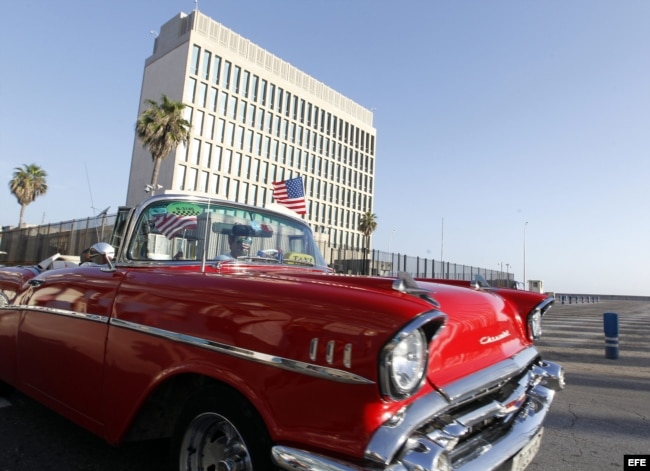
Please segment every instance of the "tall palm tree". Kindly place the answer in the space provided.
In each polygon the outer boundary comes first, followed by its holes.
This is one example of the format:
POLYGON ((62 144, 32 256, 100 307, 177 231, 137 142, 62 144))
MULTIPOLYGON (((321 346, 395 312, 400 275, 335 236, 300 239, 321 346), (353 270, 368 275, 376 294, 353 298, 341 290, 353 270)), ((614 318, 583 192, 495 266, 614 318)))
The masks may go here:
POLYGON ((185 104, 170 99, 163 93, 160 103, 149 99, 145 101, 150 107, 139 115, 136 125, 136 134, 150 153, 154 164, 151 180, 151 188, 156 188, 161 162, 181 143, 187 144, 190 134, 190 123, 183 116, 183 111, 185 104))
POLYGON ((369 274, 368 266, 367 253, 369 252, 370 244, 370 237, 372 233, 376 230, 377 226, 377 217, 373 212, 368 211, 362 215, 360 219, 359 224, 358 230, 363 233, 364 237, 364 252, 366 255, 364 258, 364 267, 366 274, 369 274))
POLYGON ((21 207, 19 221, 19 228, 23 225, 24 212, 27 205, 31 203, 39 196, 45 194, 48 188, 46 181, 47 172, 35 164, 23 164, 22 168, 18 167, 14 169, 13 177, 9 183, 10 191, 16 198, 21 207))

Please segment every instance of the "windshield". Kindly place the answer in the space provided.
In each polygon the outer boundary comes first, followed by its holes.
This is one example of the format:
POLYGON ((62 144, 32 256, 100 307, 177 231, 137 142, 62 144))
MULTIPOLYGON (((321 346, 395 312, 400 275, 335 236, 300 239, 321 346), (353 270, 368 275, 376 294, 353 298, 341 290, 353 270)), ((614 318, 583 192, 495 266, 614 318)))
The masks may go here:
POLYGON ((325 267, 326 263, 315 244, 309 226, 302 222, 261 208, 233 205, 222 202, 195 201, 168 198, 150 203, 139 215, 126 255, 128 260, 203 261, 205 250, 205 261, 240 261, 325 267))

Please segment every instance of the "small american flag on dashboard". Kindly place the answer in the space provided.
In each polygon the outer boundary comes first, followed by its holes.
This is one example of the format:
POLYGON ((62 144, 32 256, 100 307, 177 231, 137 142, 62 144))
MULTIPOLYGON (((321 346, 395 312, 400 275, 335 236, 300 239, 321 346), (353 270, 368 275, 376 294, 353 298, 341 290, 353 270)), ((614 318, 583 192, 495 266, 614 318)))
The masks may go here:
POLYGON ((306 214, 306 204, 302 177, 297 177, 291 179, 279 182, 273 182, 273 197, 276 201, 276 202, 285 206, 299 214, 306 214))
POLYGON ((154 226, 169 239, 171 239, 178 233, 184 230, 197 229, 197 217, 194 215, 181 216, 170 213, 165 213, 154 217, 154 226))

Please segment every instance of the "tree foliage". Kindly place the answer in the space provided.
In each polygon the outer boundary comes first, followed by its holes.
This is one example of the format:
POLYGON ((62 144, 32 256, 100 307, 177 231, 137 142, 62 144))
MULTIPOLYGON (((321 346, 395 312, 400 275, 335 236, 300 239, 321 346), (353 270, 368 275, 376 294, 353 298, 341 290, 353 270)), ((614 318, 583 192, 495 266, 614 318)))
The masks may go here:
POLYGON ((46 180, 47 172, 35 164, 24 164, 22 168, 20 167, 15 168, 12 178, 9 183, 9 187, 11 192, 16 198, 21 207, 19 221, 19 227, 23 225, 24 213, 26 206, 33 202, 37 197, 46 193, 48 188, 46 180))
MULTIPOLYGON (((377 226, 377 217, 373 212, 368 211, 361 216, 358 229, 364 236, 364 252, 367 254, 370 248, 370 237, 372 233, 376 230, 377 226)), ((366 272, 368 271, 366 268, 366 272)))
POLYGON ((183 116, 183 111, 186 105, 170 99, 163 93, 160 103, 149 99, 145 101, 150 107, 139 115, 136 125, 136 135, 151 154, 154 165, 151 180, 151 187, 156 188, 161 163, 180 143, 187 144, 190 134, 190 124, 183 116))

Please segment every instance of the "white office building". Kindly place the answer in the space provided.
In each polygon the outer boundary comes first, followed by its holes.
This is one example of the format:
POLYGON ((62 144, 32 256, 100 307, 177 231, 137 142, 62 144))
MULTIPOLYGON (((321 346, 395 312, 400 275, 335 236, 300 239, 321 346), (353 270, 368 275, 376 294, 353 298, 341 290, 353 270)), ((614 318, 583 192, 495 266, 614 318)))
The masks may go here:
MULTIPOLYGON (((303 177, 307 208, 306 219, 313 228, 327 255, 329 249, 363 247, 363 236, 358 230, 360 218, 368 211, 373 212, 376 136, 372 112, 198 11, 187 14, 181 13, 163 25, 155 42, 153 55, 146 60, 138 115, 146 109, 145 99, 160 100, 162 94, 186 104, 186 119, 193 125, 188 146, 181 146, 161 163, 157 192, 196 192, 260 206, 272 203, 272 182, 285 180, 299 176, 303 177)), ((150 183, 153 165, 150 154, 136 137, 134 144, 126 205, 136 204, 147 196, 145 188, 150 183)))

